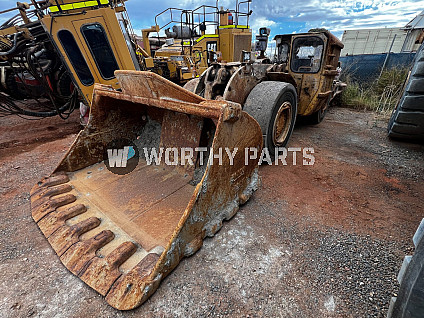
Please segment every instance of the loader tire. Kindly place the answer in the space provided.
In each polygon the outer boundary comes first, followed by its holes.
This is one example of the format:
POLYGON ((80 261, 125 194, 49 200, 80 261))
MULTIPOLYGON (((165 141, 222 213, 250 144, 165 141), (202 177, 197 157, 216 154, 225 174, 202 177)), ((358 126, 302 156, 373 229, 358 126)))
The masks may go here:
POLYGON ((182 87, 194 93, 200 80, 200 78, 195 78, 190 80, 182 87))
POLYGON ((297 94, 293 85, 288 83, 275 81, 264 81, 255 86, 249 94, 244 105, 243 110, 245 111, 257 120, 262 130, 264 141, 263 148, 267 147, 270 155, 274 157, 276 147, 285 147, 292 133, 294 127, 297 114, 297 94))
POLYGON ((15 79, 15 75, 12 71, 6 77, 6 81, 7 93, 13 98, 17 100, 22 100, 28 97, 28 94, 23 91, 19 88, 17 83, 15 79))
POLYGON ((325 108, 319 110, 312 114, 308 116, 305 117, 307 117, 306 120, 308 124, 315 125, 321 123, 326 115, 329 105, 330 100, 328 100, 327 104, 325 107, 325 108))
POLYGON ((388 137, 396 139, 408 139, 418 141, 424 141, 424 45, 421 46, 416 54, 413 65, 405 86, 405 90, 397 106, 393 111, 388 126, 388 137))
POLYGON ((400 271, 398 275, 398 279, 400 286, 397 296, 392 298, 387 316, 387 318, 420 318, 424 317, 424 236, 424 218, 413 238, 415 248, 415 252, 413 256, 406 256, 403 263, 400 271))
POLYGON ((72 94, 74 87, 72 80, 68 72, 67 71, 63 71, 58 77, 57 84, 57 91, 61 97, 68 99, 72 94))

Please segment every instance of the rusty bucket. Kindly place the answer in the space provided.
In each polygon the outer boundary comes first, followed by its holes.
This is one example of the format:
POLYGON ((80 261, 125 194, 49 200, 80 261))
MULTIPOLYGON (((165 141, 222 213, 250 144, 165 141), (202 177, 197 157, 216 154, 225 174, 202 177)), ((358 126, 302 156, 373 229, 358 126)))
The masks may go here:
POLYGON ((31 208, 33 218, 66 268, 102 295, 111 306, 121 310, 129 310, 142 304, 158 287, 161 280, 175 268, 183 257, 191 255, 200 248, 205 237, 214 235, 220 228, 224 219, 228 220, 236 213, 240 205, 247 201, 257 187, 258 158, 253 159, 245 154, 245 149, 253 147, 259 150, 262 146, 262 134, 258 123, 234 102, 206 100, 150 72, 117 71, 116 76, 121 86, 121 91, 113 90, 110 86, 95 85, 89 123, 80 133, 54 172, 34 186, 31 192, 31 208), (105 155, 111 142, 121 138, 129 140, 137 147, 139 154, 137 165, 131 172, 121 174, 111 171, 105 155), (143 154, 151 149, 168 151, 170 164, 162 160, 153 164, 143 154), (192 162, 177 150, 183 149, 193 149, 192 162), (231 158, 225 148, 236 154, 231 158), (206 154, 202 161, 200 154, 206 154))

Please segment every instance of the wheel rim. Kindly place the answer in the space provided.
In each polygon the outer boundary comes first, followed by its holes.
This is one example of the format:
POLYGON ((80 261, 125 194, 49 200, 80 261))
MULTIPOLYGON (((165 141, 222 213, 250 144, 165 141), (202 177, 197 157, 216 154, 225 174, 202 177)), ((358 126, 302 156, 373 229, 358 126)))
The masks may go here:
POLYGON ((292 122, 292 106, 290 102, 286 101, 280 107, 278 111, 274 121, 273 132, 273 141, 275 145, 279 145, 283 144, 290 131, 290 127, 292 122))

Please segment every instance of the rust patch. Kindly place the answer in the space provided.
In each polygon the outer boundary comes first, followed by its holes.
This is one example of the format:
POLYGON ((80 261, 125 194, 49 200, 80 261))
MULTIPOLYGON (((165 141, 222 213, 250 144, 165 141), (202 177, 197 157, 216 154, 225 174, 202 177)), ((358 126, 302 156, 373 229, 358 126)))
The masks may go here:
POLYGON ((106 297, 107 302, 117 309, 124 310, 132 309, 140 304, 141 299, 143 299, 143 295, 146 284, 146 279, 148 278, 159 258, 158 254, 150 253, 130 272, 118 279, 109 292, 106 297))
POLYGON ((74 225, 69 227, 70 226, 65 225, 61 227, 52 234, 48 239, 49 242, 57 254, 60 256, 66 252, 69 247, 78 242, 79 236, 88 231, 95 228, 100 224, 100 219, 92 217, 74 225))
POLYGON ((82 204, 76 204, 76 205, 69 207, 62 211, 55 211, 49 214, 39 221, 38 225, 40 229, 47 238, 54 232, 59 228, 64 225, 65 225, 65 221, 85 212, 86 212, 87 208, 82 204))
POLYGON ((78 276, 90 260, 92 260, 95 256, 96 251, 114 239, 114 234, 109 230, 105 230, 91 238, 83 241, 80 241, 70 247, 60 258, 63 264, 74 274, 78 276))
POLYGON ((125 242, 104 258, 97 257, 92 260, 85 269, 83 269, 79 276, 84 282, 97 291, 104 297, 114 282, 121 276, 121 272, 119 270, 119 266, 126 261, 129 257, 135 253, 137 246, 131 242, 125 242))

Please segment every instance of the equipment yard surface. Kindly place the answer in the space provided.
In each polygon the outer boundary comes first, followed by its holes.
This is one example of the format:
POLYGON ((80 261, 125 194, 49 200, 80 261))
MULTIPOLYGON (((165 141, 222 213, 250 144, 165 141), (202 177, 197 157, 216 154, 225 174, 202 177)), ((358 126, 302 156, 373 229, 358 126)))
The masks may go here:
POLYGON ((145 304, 133 311, 121 312, 110 307, 102 297, 65 269, 31 217, 28 192, 36 182, 53 171, 80 129, 76 111, 67 122, 58 118, 29 121, 12 116, 0 118, 0 198, 0 317, 290 317, 385 317, 390 299, 398 290, 396 278, 404 256, 413 252, 412 236, 423 216, 424 194, 424 145, 391 141, 386 136, 387 119, 370 112, 361 112, 340 108, 331 108, 324 121, 317 126, 297 125, 289 143, 290 147, 314 147, 315 165, 303 167, 300 152, 295 166, 289 156, 286 166, 262 166, 259 170, 262 180, 261 187, 230 221, 211 239, 206 239, 200 251, 185 260, 164 280, 159 288, 145 304))

